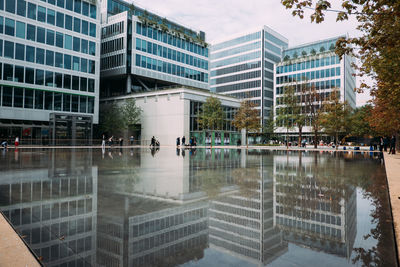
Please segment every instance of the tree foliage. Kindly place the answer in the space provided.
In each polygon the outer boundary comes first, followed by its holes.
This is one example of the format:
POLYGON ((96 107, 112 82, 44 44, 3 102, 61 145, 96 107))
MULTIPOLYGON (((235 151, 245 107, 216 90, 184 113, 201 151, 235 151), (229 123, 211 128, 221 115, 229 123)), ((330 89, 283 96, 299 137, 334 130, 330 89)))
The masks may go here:
POLYGON ((344 54, 348 54, 357 57, 361 63, 355 67, 358 71, 357 75, 361 77, 369 77, 375 81, 372 85, 368 85, 363 81, 358 89, 359 92, 369 88, 372 98, 373 108, 372 107, 370 122, 372 127, 379 133, 389 135, 400 131, 400 82, 398 78, 400 75, 399 58, 400 60, 400 1, 384 0, 341 0, 341 6, 340 10, 331 10, 331 5, 330 1, 318 0, 320 1, 304 0, 281 0, 282 4, 287 8, 292 10, 292 15, 304 18, 304 9, 306 8, 314 10, 310 17, 312 22, 320 23, 324 21, 326 12, 332 11, 337 13, 337 21, 347 20, 351 16, 355 16, 359 24, 357 28, 361 33, 361 36, 350 38, 341 38, 337 41, 335 51, 341 58, 344 54))
POLYGON ((136 127, 140 122, 140 116, 142 112, 142 109, 136 105, 136 103, 134 99, 128 99, 121 108, 122 113, 122 117, 124 121, 124 127, 132 131, 136 129, 136 127))
POLYGON ((276 128, 276 124, 274 116, 274 108, 272 105, 271 107, 268 118, 265 122, 262 130, 265 137, 270 140, 275 138, 275 134, 274 133, 276 128))
MULTIPOLYGON (((286 130, 287 136, 289 132, 289 131, 294 128, 295 124, 294 123, 294 113, 296 113, 297 103, 296 105, 297 100, 295 96, 295 90, 293 86, 286 86, 284 89, 284 93, 280 100, 279 104, 283 106, 277 109, 277 123, 282 127, 286 128, 286 130)), ((287 140, 287 147, 288 145, 288 135, 286 138, 287 140)))
POLYGON ((261 127, 260 122, 259 111, 255 109, 256 105, 248 100, 243 100, 245 101, 242 101, 239 109, 235 115, 235 116, 232 122, 235 127, 240 130, 241 129, 245 129, 246 133, 246 145, 247 143, 247 136, 249 131, 255 131, 253 132, 259 131, 261 127))
POLYGON ((349 122, 350 126, 350 136, 359 137, 369 137, 376 136, 376 134, 369 122, 369 120, 372 110, 373 109, 371 105, 366 105, 361 107, 354 110, 350 116, 349 122))
POLYGON ((200 127, 204 129, 216 130, 220 130, 222 127, 224 120, 224 113, 222 107, 221 102, 218 98, 211 96, 206 99, 206 101, 202 106, 202 110, 199 112, 198 117, 198 122, 200 127))

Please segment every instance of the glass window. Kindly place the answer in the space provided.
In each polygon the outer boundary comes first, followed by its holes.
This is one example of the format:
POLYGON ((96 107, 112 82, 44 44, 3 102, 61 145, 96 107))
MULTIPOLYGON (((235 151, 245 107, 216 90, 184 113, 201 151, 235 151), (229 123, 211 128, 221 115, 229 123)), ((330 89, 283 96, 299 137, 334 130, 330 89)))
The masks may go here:
POLYGON ((64 28, 64 14, 60 12, 57 12, 56 19, 56 25, 59 27, 64 28))
POLYGON ((24 82, 24 67, 20 66, 15 66, 14 79, 15 82, 22 82, 20 83, 24 82))
POLYGON ((90 23, 90 36, 95 37, 96 37, 96 25, 92 23, 90 23))
POLYGON ((87 54, 88 54, 88 41, 85 39, 81 39, 81 52, 87 54))
POLYGON ((48 45, 52 45, 53 46, 54 44, 55 32, 51 30, 47 30, 46 42, 48 45))
POLYGON ((58 88, 62 88, 62 83, 63 77, 61 73, 55 73, 55 86, 58 88))
POLYGON ((46 22, 46 8, 42 7, 43 6, 38 6, 38 9, 37 20, 41 22, 46 22))
POLYGON ((90 113, 94 113, 94 98, 92 97, 88 97, 88 111, 86 112, 90 113))
POLYGON ((86 107, 87 97, 85 96, 80 96, 80 107, 79 112, 84 113, 86 113, 86 107))
POLYGON ((65 35, 64 38, 64 48, 67 49, 72 50, 72 36, 68 35, 65 35))
POLYGON ((53 66, 54 64, 54 52, 49 50, 47 50, 46 53, 46 65, 53 66))
POLYGON ((14 44, 13 42, 5 41, 4 42, 4 56, 8 58, 12 58, 13 60, 14 56, 14 44))
POLYGON ((14 36, 15 32, 15 21, 11 19, 7 18, 5 18, 5 34, 9 35, 14 36))
POLYGON ((28 2, 28 18, 35 20, 36 20, 36 5, 32 3, 28 2))
POLYGON ((75 76, 72 76, 72 89, 75 90, 79 90, 79 77, 75 76))
POLYGON ((48 110, 52 110, 53 108, 53 92, 47 92, 46 90, 45 95, 45 109, 48 110))
POLYGON ((50 9, 47 9, 47 23, 53 25, 55 25, 55 11, 50 9))
POLYGON ((95 74, 95 61, 91 60, 89 60, 89 73, 94 74, 95 74))
POLYGON ((63 111, 70 111, 71 100, 71 96, 67 94, 63 94, 63 111))
POLYGON ((95 90, 95 80, 93 79, 88 79, 88 91, 90 92, 94 92, 95 90))
POLYGON ((12 105, 12 101, 13 87, 5 86, 3 86, 3 101, 2 105, 11 107, 12 105))
POLYGON ((16 24, 16 36, 20 38, 25 39, 25 23, 17 21, 16 24))
POLYGON ((17 3, 17 14, 24 17, 26 16, 26 1, 24 0, 18 0, 17 3))
POLYGON ((74 18, 74 31, 78 33, 80 33, 81 24, 81 20, 78 18, 74 18))
POLYGON ((81 0, 74 0, 74 11, 77 13, 81 13, 81 0))
POLYGON ((83 58, 81 58, 81 72, 87 72, 87 64, 88 60, 83 58))
POLYGON ((55 1, 57 0, 47 0, 48 2, 49 3, 55 5, 55 1))
POLYGON ((96 45, 95 43, 90 41, 89 44, 89 54, 92 55, 96 55, 96 45))
POLYGON ((22 44, 16 43, 15 48, 15 59, 21 60, 25 60, 24 54, 25 56, 25 46, 22 44))
POLYGON ((63 68, 63 54, 56 52, 55 55, 55 66, 61 68, 63 68))
POLYGON ((336 70, 336 76, 340 76, 340 67, 337 67, 336 70))
POLYGON ((82 14, 86 16, 89 16, 89 4, 86 2, 82 2, 82 14))
POLYGON ((44 49, 36 48, 36 63, 40 64, 44 64, 44 49))
POLYGON ((57 0, 57 6, 63 8, 64 8, 65 4, 64 0, 57 0))
POLYGON ((79 71, 79 64, 80 62, 79 57, 75 57, 74 55, 73 60, 73 67, 72 69, 76 71, 79 71))
POLYGON ((64 80, 63 85, 64 89, 70 89, 71 87, 71 75, 64 74, 64 80))
POLYGON ((35 90, 35 109, 43 109, 43 91, 35 90))
POLYGON ((46 71, 46 86, 53 87, 54 85, 53 72, 49 71, 46 71))
POLYGON ((77 52, 80 52, 80 38, 74 37, 73 38, 73 50, 77 52))
POLYGON ((61 111, 62 97, 62 93, 54 93, 54 110, 59 111, 61 111))
POLYGON ((25 70, 25 83, 34 84, 34 70, 35 69, 31 68, 26 67, 25 70))
POLYGON ((6 7, 5 9, 6 11, 11 13, 15 13, 15 9, 16 1, 14 0, 6 0, 6 7))
POLYGON ((27 27, 27 40, 35 41, 36 40, 35 36, 36 38, 36 27, 33 25, 28 24, 27 27))
POLYGON ((44 71, 39 69, 36 69, 36 80, 35 84, 39 85, 43 85, 44 83, 44 71))
POLYGON ((67 1, 65 1, 65 8, 72 11, 73 9, 73 1, 71 0, 67 1))
POLYGON ((0 17, 0 33, 3 33, 4 31, 4 19, 1 15, 0 17))
POLYGON ((87 91, 87 78, 81 77, 80 80, 80 90, 83 91, 87 91))
POLYGON ((4 0, 0 0, 0 10, 4 10, 4 0))
POLYGON ((72 107, 71 111, 74 112, 78 112, 79 102, 79 96, 73 95, 71 96, 72 100, 72 105, 71 105, 72 107))
POLYGON ((63 48, 63 41, 64 43, 63 38, 63 34, 59 32, 56 32, 56 46, 62 48, 63 48))
POLYGON ((34 92, 33 90, 25 88, 24 106, 24 108, 28 108, 32 109, 33 108, 33 104, 34 92))
POLYGON ((82 21, 82 34, 88 35, 88 25, 89 25, 87 21, 83 20, 82 21))
POLYGON ((45 29, 41 27, 37 27, 37 42, 44 43, 45 43, 45 29))
POLYGON ((94 5, 90 5, 90 17, 96 19, 96 6, 94 5))
POLYGON ((12 106, 17 107, 18 107, 22 108, 23 106, 23 97, 24 89, 22 88, 14 87, 14 105, 12 106))
POLYGON ((26 46, 26 61, 31 62, 35 62, 35 48, 31 46, 26 46))
POLYGON ((64 54, 64 67, 65 69, 69 69, 70 71, 71 67, 71 56, 69 55, 64 54))
POLYGON ((69 30, 72 30, 72 16, 68 15, 65 15, 65 28, 69 30))

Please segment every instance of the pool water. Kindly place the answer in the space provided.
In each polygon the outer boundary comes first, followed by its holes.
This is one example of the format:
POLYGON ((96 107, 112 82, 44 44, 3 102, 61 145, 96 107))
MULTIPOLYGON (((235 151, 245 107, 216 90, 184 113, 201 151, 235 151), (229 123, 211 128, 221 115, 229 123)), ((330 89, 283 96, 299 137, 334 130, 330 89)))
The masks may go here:
POLYGON ((163 148, 155 150, 138 149, 38 149, 2 150, 0 156, 0 209, 32 250, 45 266, 284 266, 397 266, 394 237, 384 164, 380 156, 375 153, 283 151, 228 149, 181 149, 163 148))

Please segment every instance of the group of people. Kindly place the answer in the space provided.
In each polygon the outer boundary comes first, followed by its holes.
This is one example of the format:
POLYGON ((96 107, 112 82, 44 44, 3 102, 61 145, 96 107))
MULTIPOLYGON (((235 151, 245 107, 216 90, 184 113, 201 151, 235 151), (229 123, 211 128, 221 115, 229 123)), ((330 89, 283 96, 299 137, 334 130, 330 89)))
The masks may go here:
POLYGON ((388 144, 389 146, 389 154, 395 154, 396 138, 396 136, 394 135, 393 134, 389 141, 389 137, 380 137, 379 148, 379 149, 382 153, 383 151, 387 152, 388 144))
MULTIPOLYGON (((113 146, 114 142, 114 136, 112 136, 107 139, 103 133, 102 138, 102 148, 105 148, 106 144, 107 145, 111 147, 113 146)), ((123 139, 124 138, 120 137, 117 142, 118 142, 119 146, 123 146, 123 139)))
MULTIPOLYGON (((182 146, 186 146, 187 145, 186 143, 186 139, 184 135, 181 140, 180 137, 177 137, 176 142, 176 146, 178 147, 182 145, 182 146)), ((195 138, 194 137, 190 137, 188 145, 191 146, 189 147, 196 146, 197 144, 197 142, 195 138)))
MULTIPOLYGON (((5 149, 8 149, 8 143, 6 139, 3 139, 1 142, 1 147, 5 149)), ((16 137, 15 138, 14 144, 16 149, 18 149, 19 143, 19 138, 18 136, 16 137)))
POLYGON ((154 136, 151 138, 151 142, 150 147, 154 148, 156 147, 160 147, 160 143, 154 136))

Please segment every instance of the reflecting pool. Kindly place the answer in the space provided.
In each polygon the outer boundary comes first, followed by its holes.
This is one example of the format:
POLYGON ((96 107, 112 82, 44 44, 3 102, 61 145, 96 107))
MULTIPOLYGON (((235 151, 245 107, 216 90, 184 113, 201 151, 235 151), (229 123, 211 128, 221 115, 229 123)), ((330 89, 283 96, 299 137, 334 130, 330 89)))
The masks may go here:
POLYGON ((0 209, 24 240, 45 266, 295 266, 397 266, 392 220, 388 199, 385 169, 379 154, 344 152, 315 152, 224 149, 205 149, 185 150, 164 148, 153 150, 143 149, 68 149, 2 150, 0 156, 0 209))

